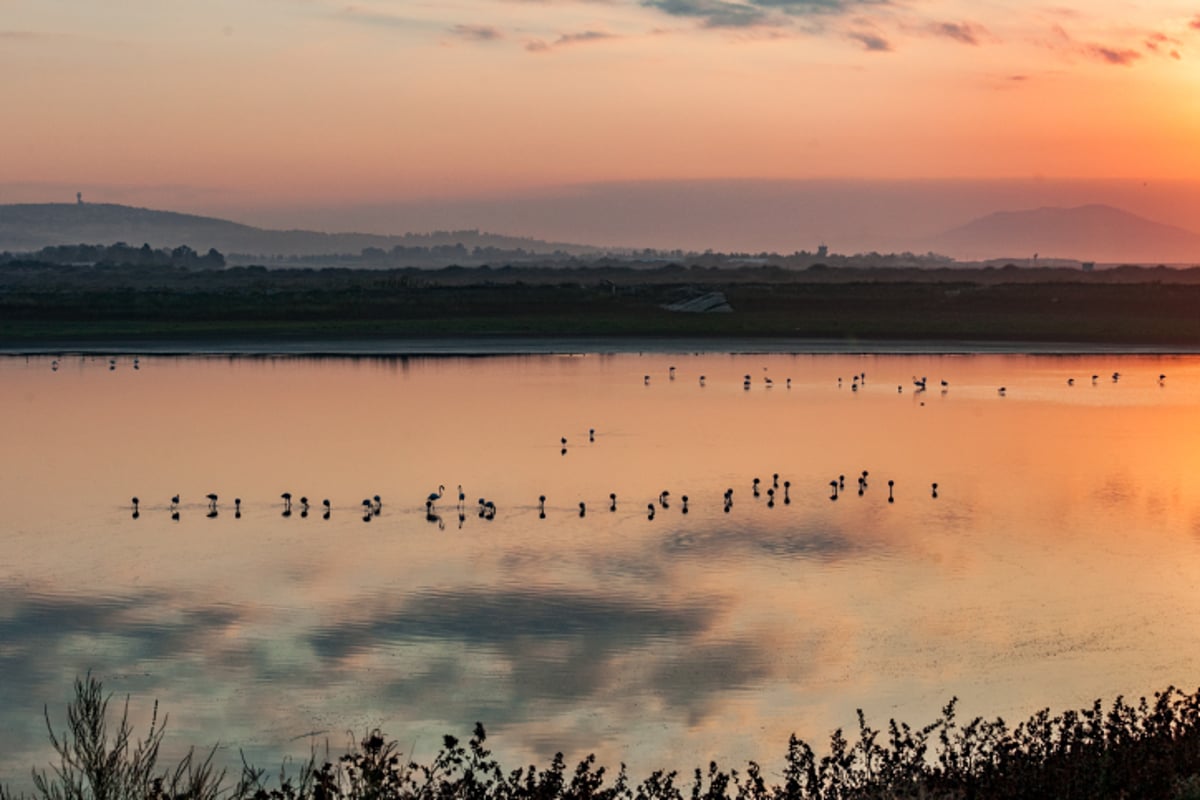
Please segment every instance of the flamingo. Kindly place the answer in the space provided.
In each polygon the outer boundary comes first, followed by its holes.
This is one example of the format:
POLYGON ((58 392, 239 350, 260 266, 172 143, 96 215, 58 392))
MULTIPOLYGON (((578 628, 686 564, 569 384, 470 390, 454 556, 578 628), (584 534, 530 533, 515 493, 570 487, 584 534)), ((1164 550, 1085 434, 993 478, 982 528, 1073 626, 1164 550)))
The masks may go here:
POLYGON ((581 518, 585 516, 586 512, 586 506, 584 502, 580 500, 579 507, 579 515, 581 518))
POLYGON ((938 496, 938 483, 933 481, 932 486, 932 498, 936 499, 938 496))
POLYGON ((682 502, 681 512, 687 515, 688 511, 688 496, 684 494, 681 498, 682 502))
POLYGON ((893 504, 894 500, 893 491, 894 481, 889 479, 888 483, 889 491, 889 495, 888 502, 893 504))
POLYGON ((669 507, 669 491, 663 490, 659 496, 659 502, 664 509, 669 507))
POLYGON ((430 493, 427 499, 427 504, 431 506, 442 498, 444 491, 444 485, 439 485, 437 493, 430 493))
POLYGON ((756 477, 752 480, 753 493, 756 498, 760 495, 759 490, 760 479, 756 477))
POLYGON ((609 510, 612 512, 616 512, 616 500, 617 496, 616 493, 610 493, 610 506, 609 510))
POLYGON ((283 500, 286 508, 290 508, 291 504, 292 496, 290 492, 283 492, 280 496, 283 500))
POLYGON ((180 494, 175 494, 170 501, 170 507, 173 509, 179 506, 180 499, 180 494))
POLYGON ((458 504, 460 508, 465 507, 465 494, 463 488, 460 483, 457 488, 458 490, 458 504))
POLYGON ((836 501, 838 498, 838 484, 836 480, 831 480, 830 484, 832 491, 831 495, 830 500, 836 501))
POLYGON ((784 504, 790 504, 790 481, 784 481, 784 504))
POLYGON ((649 503, 647 507, 648 507, 648 519, 653 520, 655 516, 655 507, 653 503, 649 503))
POLYGON ((218 499, 218 495, 214 493, 208 493, 207 497, 211 509, 215 510, 217 503, 218 499))

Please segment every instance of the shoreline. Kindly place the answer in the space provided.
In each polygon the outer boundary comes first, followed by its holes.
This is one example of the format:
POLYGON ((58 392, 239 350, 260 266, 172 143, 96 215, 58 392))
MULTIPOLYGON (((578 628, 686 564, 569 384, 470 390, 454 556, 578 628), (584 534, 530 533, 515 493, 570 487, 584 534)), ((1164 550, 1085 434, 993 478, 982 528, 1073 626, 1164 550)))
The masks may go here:
POLYGON ((186 357, 229 356, 264 357, 397 358, 422 357, 488 357, 542 355, 686 354, 787 355, 1083 355, 1200 355, 1200 346, 1178 346, 1154 344, 962 340, 917 340, 723 337, 711 338, 669 337, 481 337, 459 336, 439 338, 376 338, 273 340, 266 338, 233 338, 215 343, 200 337, 154 342, 136 339, 46 341, 0 346, 0 357, 18 357, 78 355, 186 357))

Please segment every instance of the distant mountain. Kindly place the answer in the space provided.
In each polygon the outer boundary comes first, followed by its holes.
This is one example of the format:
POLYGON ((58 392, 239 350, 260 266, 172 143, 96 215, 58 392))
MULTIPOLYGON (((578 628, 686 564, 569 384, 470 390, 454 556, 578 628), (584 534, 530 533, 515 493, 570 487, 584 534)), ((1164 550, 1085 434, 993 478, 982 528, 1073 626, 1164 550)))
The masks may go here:
POLYGON ((1178 227, 1161 224, 1107 205, 1086 205, 1072 208, 1045 207, 1032 210, 993 213, 941 234, 930 243, 931 250, 962 259, 1029 258, 1035 253, 1043 257, 1105 262, 1200 264, 1200 234, 1178 227))
POLYGON ((263 229, 215 218, 111 204, 0 204, 0 251, 33 251, 49 245, 126 243, 137 247, 146 242, 154 248, 186 246, 204 254, 211 247, 223 253, 269 257, 360 253, 364 248, 427 247, 462 245, 469 250, 478 247, 546 253, 560 251, 574 255, 597 254, 599 248, 484 233, 475 230, 443 231, 427 234, 384 235, 351 233, 326 233, 304 230, 277 230, 263 229))

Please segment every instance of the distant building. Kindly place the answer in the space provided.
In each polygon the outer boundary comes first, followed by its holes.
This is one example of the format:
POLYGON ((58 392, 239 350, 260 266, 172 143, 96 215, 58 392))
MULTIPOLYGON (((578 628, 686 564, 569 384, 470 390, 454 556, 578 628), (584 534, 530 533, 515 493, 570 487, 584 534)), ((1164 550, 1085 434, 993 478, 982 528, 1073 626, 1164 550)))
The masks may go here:
POLYGON ((1081 263, 1081 267, 1084 272, 1092 272, 1095 267, 1095 262, 1087 261, 1081 263))
POLYGON ((828 257, 828 248, 826 244, 821 244, 818 248, 817 253, 817 257, 822 259, 828 257))
POLYGON ((83 205, 82 194, 81 192, 77 192, 76 196, 77 198, 77 205, 83 205))

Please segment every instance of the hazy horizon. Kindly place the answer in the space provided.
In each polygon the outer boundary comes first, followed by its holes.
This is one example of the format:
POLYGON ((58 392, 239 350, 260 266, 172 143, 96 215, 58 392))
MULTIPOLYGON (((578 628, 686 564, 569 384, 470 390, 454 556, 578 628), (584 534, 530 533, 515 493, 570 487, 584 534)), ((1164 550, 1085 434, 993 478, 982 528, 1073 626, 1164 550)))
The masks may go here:
MULTIPOLYGON (((218 217, 265 228, 391 234, 463 229, 595 246, 751 252, 813 250, 822 243, 836 253, 924 251, 935 236, 993 212, 1099 204, 1110 205, 1154 221, 1196 232, 1200 227, 1200 181, 1050 180, 925 180, 903 181, 746 179, 742 180, 616 182, 553 187, 501 195, 367 203, 246 206, 229 197, 189 197, 167 187, 89 187, 82 189, 85 202, 116 203, 218 217)), ((0 202, 74 202, 74 192, 65 187, 0 185, 0 202)))

